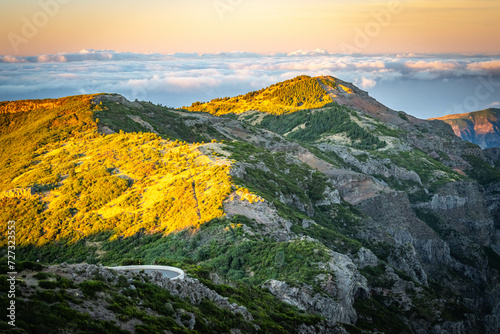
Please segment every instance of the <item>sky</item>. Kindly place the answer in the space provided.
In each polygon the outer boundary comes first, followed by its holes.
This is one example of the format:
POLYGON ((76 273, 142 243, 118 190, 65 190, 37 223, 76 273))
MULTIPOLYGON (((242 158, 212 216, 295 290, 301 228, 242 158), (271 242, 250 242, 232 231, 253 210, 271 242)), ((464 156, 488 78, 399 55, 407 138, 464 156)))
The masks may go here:
POLYGON ((302 74, 317 75, 332 75, 356 84, 393 109, 402 110, 421 118, 441 116, 445 114, 477 110, 500 105, 500 44, 497 40, 500 35, 500 1, 494 0, 355 0, 351 1, 329 0, 120 0, 0 0, 0 100, 53 97, 85 93, 116 92, 132 99, 136 98, 177 107, 222 96, 235 96, 302 74))
POLYGON ((290 52, 297 50, 325 49, 333 53, 344 53, 352 47, 352 51, 367 53, 454 53, 458 52, 477 53, 500 53, 500 44, 496 41, 500 33, 500 0, 352 0, 348 1, 332 0, 99 0, 0 0, 1 43, 0 54, 25 56, 63 52, 77 52, 83 49, 111 49, 119 52, 162 53, 190 52, 209 53, 240 51, 263 53, 290 52), (27 44, 16 39, 13 34, 27 38, 27 44), (368 42, 358 36, 367 34, 368 42))

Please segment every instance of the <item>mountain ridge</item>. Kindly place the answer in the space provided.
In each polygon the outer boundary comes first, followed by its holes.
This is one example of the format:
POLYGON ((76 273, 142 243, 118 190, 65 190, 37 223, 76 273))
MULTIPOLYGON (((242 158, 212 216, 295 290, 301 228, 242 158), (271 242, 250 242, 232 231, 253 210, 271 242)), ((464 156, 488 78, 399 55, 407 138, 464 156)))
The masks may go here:
POLYGON ((435 118, 431 118, 431 120, 440 120, 445 122, 450 125, 457 136, 463 139, 478 145, 483 148, 500 147, 500 109, 496 108, 491 108, 474 112, 451 115, 435 118))
MULTIPOLYGON (((341 93, 330 91, 332 101, 320 107, 279 114, 248 110, 222 115, 170 109, 141 101, 131 102, 116 94, 68 97, 60 106, 0 114, 0 155, 6 163, 0 166, 3 177, 0 190, 27 189, 0 197, 0 219, 18 221, 19 261, 39 261, 47 267, 36 269, 39 282, 28 271, 20 305, 48 310, 58 307, 57 318, 74 309, 98 321, 108 321, 92 310, 86 300, 92 296, 105 306, 110 297, 115 304, 108 306, 116 325, 127 332, 141 329, 210 332, 257 332, 338 333, 380 332, 495 333, 500 327, 498 276, 500 261, 498 240, 500 171, 492 153, 486 159, 482 149, 455 136, 450 126, 442 122, 419 120, 377 104, 352 85, 336 80, 341 93), (145 283, 149 281, 172 294, 181 291, 151 276, 128 277, 124 280, 92 265, 101 263, 105 265, 135 264, 159 264, 180 267, 199 282, 185 285, 211 291, 212 301, 225 297, 236 304, 226 315, 204 297, 199 299, 180 294, 187 304, 162 296, 170 307, 147 303, 156 314, 150 318, 130 284, 143 293, 159 290, 145 283), (81 269, 59 265, 62 261, 79 265, 89 283, 73 279, 71 273, 81 269), (244 319, 234 312, 244 306, 251 316, 244 319), (342 95, 351 106, 333 101, 342 95), (257 302, 252 293, 267 301, 267 306, 257 302), (70 299, 70 292, 80 300, 70 299)), ((37 326, 25 318, 22 328, 37 326)), ((2 230, 1 242, 4 250, 6 230, 2 230)), ((53 321, 63 331, 66 322, 53 321)), ((9 302, 0 294, 0 303, 9 302)))

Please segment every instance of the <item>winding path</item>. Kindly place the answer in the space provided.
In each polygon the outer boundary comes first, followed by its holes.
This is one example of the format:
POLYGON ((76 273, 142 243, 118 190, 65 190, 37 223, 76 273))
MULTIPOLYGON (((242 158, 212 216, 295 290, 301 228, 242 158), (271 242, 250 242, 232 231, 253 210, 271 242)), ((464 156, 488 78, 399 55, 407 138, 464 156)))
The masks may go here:
POLYGON ((160 272, 163 276, 168 278, 172 280, 182 280, 185 278, 185 274, 183 270, 179 268, 167 266, 149 265, 132 265, 130 266, 126 266, 108 267, 109 269, 118 270, 130 271, 137 272, 143 271, 147 273, 156 272, 160 272))

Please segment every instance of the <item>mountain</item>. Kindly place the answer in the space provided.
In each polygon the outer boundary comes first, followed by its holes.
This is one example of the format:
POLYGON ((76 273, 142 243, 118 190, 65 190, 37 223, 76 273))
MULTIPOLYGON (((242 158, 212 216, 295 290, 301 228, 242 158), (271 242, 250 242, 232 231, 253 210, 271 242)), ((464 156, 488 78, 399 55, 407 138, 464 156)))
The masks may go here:
POLYGON ((491 108, 485 110, 461 114, 449 115, 438 118, 433 118, 433 120, 441 120, 451 125, 455 134, 464 140, 471 142, 478 145, 483 148, 500 147, 500 109, 491 108))
MULTIPOLYGON (((81 95, 59 99, 2 102, 0 106, 0 216, 3 222, 16 221, 16 325, 25 332, 51 332, 292 333, 491 333, 500 332, 500 245, 496 234, 500 228, 500 154, 459 139, 445 122, 421 120, 383 105, 355 86, 332 77, 299 77, 241 97, 219 99, 175 110, 144 102, 131 102, 116 94, 81 95), (103 266, 153 264, 177 266, 187 272, 186 280, 172 281, 154 275, 115 272, 103 266)), ((2 274, 6 276, 9 224, 1 224, 2 274)), ((0 307, 9 307, 7 276, 1 278, 0 307)), ((0 319, 1 332, 16 332, 4 319, 0 319)))

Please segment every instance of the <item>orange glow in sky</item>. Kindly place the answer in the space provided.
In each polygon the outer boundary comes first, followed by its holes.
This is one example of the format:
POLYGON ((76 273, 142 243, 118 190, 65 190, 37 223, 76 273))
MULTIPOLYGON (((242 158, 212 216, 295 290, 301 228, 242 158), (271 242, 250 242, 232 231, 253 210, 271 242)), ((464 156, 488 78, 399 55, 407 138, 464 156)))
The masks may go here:
POLYGON ((236 50, 263 53, 288 52, 298 50, 324 49, 334 53, 408 53, 412 52, 425 53, 500 53, 500 31, 500 1, 482 0, 408 0, 392 1, 364 0, 351 1, 325 0, 152 0, 145 1, 131 0, 16 0, 0 0, 0 54, 22 56, 78 51, 84 49, 110 49, 118 51, 171 53, 178 52, 211 53, 236 50))

